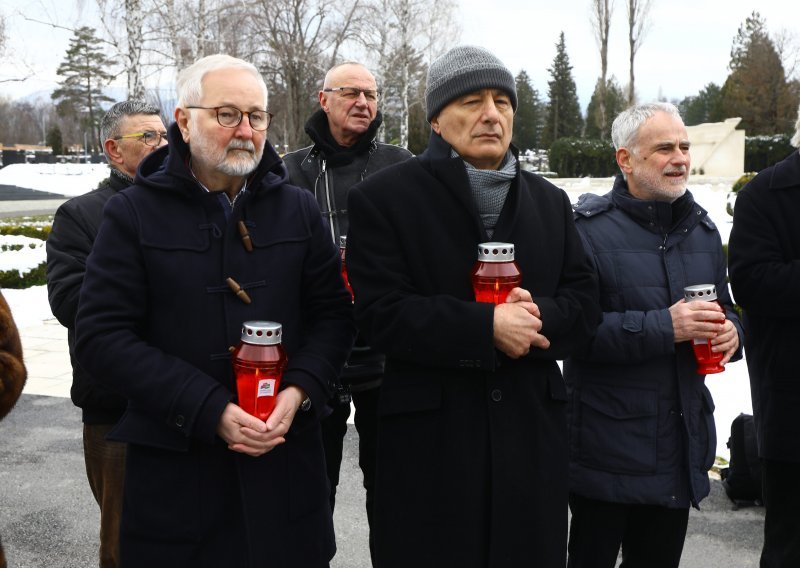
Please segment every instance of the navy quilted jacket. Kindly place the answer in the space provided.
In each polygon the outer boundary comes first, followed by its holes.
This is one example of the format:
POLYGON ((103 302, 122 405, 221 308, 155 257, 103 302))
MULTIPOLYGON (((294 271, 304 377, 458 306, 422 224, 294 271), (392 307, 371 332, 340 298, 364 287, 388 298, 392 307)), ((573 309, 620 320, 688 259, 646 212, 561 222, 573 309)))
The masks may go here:
POLYGON ((635 199, 628 192, 626 182, 619 175, 611 192, 603 196, 584 194, 575 208, 576 226, 598 272, 603 319, 588 352, 565 362, 565 375, 570 391, 570 490, 585 497, 612 502, 649 504, 683 508, 698 504, 710 491, 707 473, 715 458, 716 436, 713 418, 714 404, 703 377, 697 373, 690 342, 675 343, 669 307, 682 298, 685 285, 716 283, 719 299, 742 336, 740 323, 734 311, 726 280, 726 262, 716 226, 688 191, 673 204, 635 199))

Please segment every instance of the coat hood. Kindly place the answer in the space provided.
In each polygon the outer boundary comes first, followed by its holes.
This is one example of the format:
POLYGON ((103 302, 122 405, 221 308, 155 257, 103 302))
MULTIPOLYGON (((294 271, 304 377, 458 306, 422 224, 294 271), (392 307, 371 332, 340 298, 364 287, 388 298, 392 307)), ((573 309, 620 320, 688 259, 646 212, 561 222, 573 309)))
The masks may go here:
MULTIPOLYGON (((154 188, 163 191, 185 191, 185 186, 200 188, 199 184, 192 174, 189 165, 191 154, 190 144, 185 143, 176 122, 168 128, 168 145, 158 149, 144 159, 137 170, 135 185, 154 188), (180 179, 185 183, 175 183, 180 179)), ((248 190, 266 190, 288 183, 288 175, 284 164, 267 139, 262 158, 255 170, 248 177, 247 182, 248 190)))

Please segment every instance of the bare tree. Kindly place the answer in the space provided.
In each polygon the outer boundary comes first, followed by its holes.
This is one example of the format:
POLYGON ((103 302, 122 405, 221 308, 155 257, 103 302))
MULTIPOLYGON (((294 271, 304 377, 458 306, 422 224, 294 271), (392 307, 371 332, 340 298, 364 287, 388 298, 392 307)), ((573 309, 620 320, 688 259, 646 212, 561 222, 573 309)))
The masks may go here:
POLYGON ((1 11, 0 14, 0 55, 2 55, 4 51, 5 47, 6 39, 6 30, 5 17, 1 11))
POLYGON ((411 94, 417 90, 415 86, 424 79, 424 72, 428 63, 457 41, 460 31, 455 19, 456 5, 452 0, 380 0, 371 5, 368 32, 362 36, 362 41, 375 60, 377 66, 376 73, 385 81, 391 79, 391 86, 384 90, 396 99, 399 128, 398 144, 408 148, 409 134, 409 121, 411 106, 420 102, 411 100, 411 94))
POLYGON ((361 22, 362 0, 255 0, 251 7, 252 34, 250 44, 262 46, 252 55, 258 59, 269 80, 284 97, 285 111, 278 119, 278 124, 284 124, 284 145, 291 149, 296 148, 303 137, 303 126, 313 107, 312 101, 325 71, 339 60, 343 47, 355 38, 361 22))
POLYGON ((174 67, 176 73, 206 55, 218 52, 218 46, 211 32, 214 28, 213 21, 218 17, 223 8, 217 0, 165 0, 152 3, 153 28, 156 32, 155 38, 162 49, 156 50, 156 55, 162 59, 163 64, 174 67))
POLYGON ((652 6, 653 0, 627 0, 627 5, 629 52, 629 71, 628 102, 630 106, 635 103, 635 85, 634 62, 635 56, 639 49, 646 34, 649 22, 649 12, 652 6))
POLYGON ((782 61, 787 79, 792 80, 799 80, 798 74, 800 59, 800 45, 798 42, 798 36, 794 31, 784 28, 772 36, 776 49, 782 61))
POLYGON ((144 100, 146 95, 144 83, 145 72, 144 68, 143 53, 146 49, 145 44, 145 21, 145 7, 142 0, 96 0, 102 25, 104 29, 104 41, 111 49, 113 58, 123 62, 123 71, 126 75, 127 81, 127 98, 132 99, 144 100))
MULTIPOLYGON (((613 0, 592 0, 591 5, 591 22, 600 53, 601 65, 601 74, 599 86, 598 125, 601 138, 606 138, 608 120, 606 107, 607 85, 608 59, 608 47, 610 22, 613 11, 613 0)), ((587 123, 595 118, 593 117, 587 117, 587 123)))

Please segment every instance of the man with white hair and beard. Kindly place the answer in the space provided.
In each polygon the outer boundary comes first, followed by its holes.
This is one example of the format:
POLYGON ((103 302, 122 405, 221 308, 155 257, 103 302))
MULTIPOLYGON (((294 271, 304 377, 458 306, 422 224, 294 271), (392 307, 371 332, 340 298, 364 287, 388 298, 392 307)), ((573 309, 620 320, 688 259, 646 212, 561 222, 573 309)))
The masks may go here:
POLYGON ((568 567, 614 568, 621 547, 624 567, 678 568, 684 542, 690 505, 696 506, 710 491, 707 473, 714 461, 716 444, 712 399, 694 360, 692 341, 709 339, 713 351, 723 354, 722 364, 740 358, 741 328, 726 284, 726 262, 717 228, 686 188, 690 167, 689 136, 676 108, 667 102, 637 105, 622 112, 613 123, 612 136, 621 173, 610 194, 582 196, 575 208, 577 229, 598 273, 603 319, 588 350, 564 362, 565 378, 570 389, 570 508, 572 513, 568 567), (684 301, 684 287, 704 284, 715 285, 719 301, 684 301))
POLYGON ((335 550, 319 422, 355 336, 350 296, 341 278, 339 256, 311 193, 288 184, 285 167, 265 139, 269 121, 266 85, 254 65, 222 54, 205 57, 181 72, 177 83, 178 107, 168 133, 170 146, 155 151, 141 165, 134 185, 108 200, 102 225, 88 262, 77 318, 77 358, 90 374, 128 398, 128 409, 109 437, 128 443, 120 549, 122 566, 326 567, 335 550), (289 357, 272 412, 264 422, 238 406, 229 348, 239 342, 243 321, 266 320, 282 324, 282 343, 289 357))

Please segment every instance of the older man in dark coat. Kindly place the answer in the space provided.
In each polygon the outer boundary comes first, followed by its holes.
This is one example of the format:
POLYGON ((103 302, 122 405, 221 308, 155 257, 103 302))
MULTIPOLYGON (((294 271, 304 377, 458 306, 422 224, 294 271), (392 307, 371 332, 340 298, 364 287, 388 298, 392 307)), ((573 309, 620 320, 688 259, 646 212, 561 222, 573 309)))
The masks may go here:
MULTIPOLYGON (((734 221, 729 243, 731 285, 737 302, 744 309, 744 321, 747 332, 745 342, 750 379, 759 455, 763 464, 763 494, 766 509, 764 543, 761 559, 761 568, 786 568, 800 566, 800 489, 797 472, 800 461, 800 422, 797 418, 800 407, 800 376, 796 351, 800 341, 800 155, 796 150, 784 160, 758 174, 738 195, 734 212, 734 221)), ((792 143, 800 148, 800 115, 792 143)))
POLYGON ((255 66, 226 55, 203 57, 179 75, 176 121, 169 129, 169 147, 160 149, 143 161, 134 185, 111 198, 88 264, 77 317, 77 357, 89 373, 129 398, 127 411, 110 436, 128 443, 120 549, 123 566, 260 567, 327 567, 335 549, 319 423, 354 336, 351 298, 341 279, 339 256, 311 194, 288 184, 285 167, 266 141, 268 122, 266 86, 255 66), (243 321, 270 320, 281 323, 288 363, 273 411, 264 423, 237 405, 229 348, 239 341, 243 321))
POLYGON ((575 231, 568 196, 539 176, 520 170, 516 149, 509 146, 517 100, 513 75, 496 57, 479 47, 456 47, 430 65, 426 94, 427 112, 433 130, 428 149, 420 156, 376 173, 351 190, 348 265, 361 329, 386 356, 386 371, 379 404, 379 437, 376 506, 376 567, 564 567, 567 519, 565 385, 556 361, 586 344, 599 318, 596 279, 575 231), (469 278, 479 244, 491 239, 514 243, 523 281, 502 305, 476 302, 469 278))

